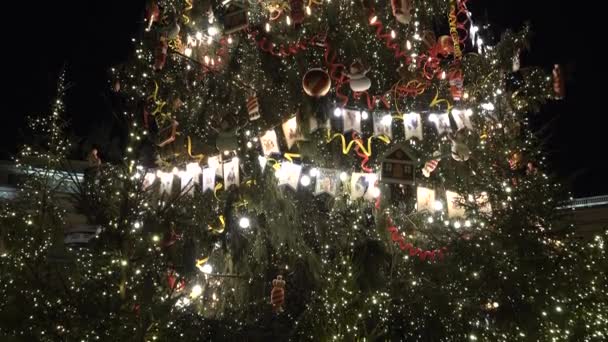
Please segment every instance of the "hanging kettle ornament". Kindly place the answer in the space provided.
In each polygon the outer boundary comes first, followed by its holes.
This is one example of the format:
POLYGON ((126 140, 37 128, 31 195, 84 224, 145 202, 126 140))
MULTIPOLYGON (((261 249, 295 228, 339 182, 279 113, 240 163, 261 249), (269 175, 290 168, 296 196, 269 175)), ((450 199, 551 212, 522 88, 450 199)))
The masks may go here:
POLYGON ((558 98, 562 99, 565 95, 565 81, 563 77, 562 67, 558 64, 555 64, 552 72, 553 78, 553 89, 558 98))
POLYGON ((283 306, 285 302, 285 286, 286 282, 281 275, 278 275, 277 278, 272 281, 273 286, 271 292, 271 302, 272 308, 274 313, 279 313, 284 311, 283 306))
POLYGON ((351 64, 349 68, 349 72, 347 76, 349 77, 349 84, 352 91, 357 92, 363 92, 368 90, 371 86, 371 80, 365 75, 369 70, 369 68, 366 69, 362 63, 358 59, 351 64))

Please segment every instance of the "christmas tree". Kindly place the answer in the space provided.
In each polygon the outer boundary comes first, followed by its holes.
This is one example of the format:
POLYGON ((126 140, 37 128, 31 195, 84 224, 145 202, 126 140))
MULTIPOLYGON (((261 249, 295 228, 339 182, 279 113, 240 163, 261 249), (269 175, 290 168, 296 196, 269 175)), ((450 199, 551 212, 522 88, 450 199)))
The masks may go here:
POLYGON ((549 175, 538 139, 531 133, 527 118, 542 105, 566 94, 559 66, 550 74, 539 68, 520 65, 519 56, 527 47, 529 29, 505 33, 496 41, 476 25, 465 0, 321 1, 236 1, 154 0, 147 2, 141 36, 134 40, 135 55, 123 65, 112 69, 109 87, 130 130, 122 164, 105 164, 94 149, 82 176, 69 161, 62 98, 66 81, 60 77, 59 96, 50 116, 31 122, 41 138, 35 146, 26 146, 17 161, 24 174, 16 198, 2 203, 1 234, 0 336, 6 341, 155 341, 293 340, 298 341, 509 341, 604 340, 608 334, 607 266, 603 234, 592 241, 577 241, 563 208, 568 193, 549 175))

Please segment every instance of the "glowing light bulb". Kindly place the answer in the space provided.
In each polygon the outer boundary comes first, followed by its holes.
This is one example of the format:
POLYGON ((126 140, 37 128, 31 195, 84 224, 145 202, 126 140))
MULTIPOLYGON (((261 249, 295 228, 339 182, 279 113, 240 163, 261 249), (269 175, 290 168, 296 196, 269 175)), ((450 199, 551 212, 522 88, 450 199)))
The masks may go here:
POLYGON ((177 167, 174 167, 172 170, 172 174, 174 175, 178 175, 179 173, 179 171, 177 167))
POLYGON ((457 222, 454 222, 454 228, 458 229, 461 228, 461 223, 459 221, 455 221, 457 222))
POLYGON ((391 30, 390 34, 392 39, 395 39, 396 37, 396 32, 393 30, 391 30))
POLYGON ((494 105, 492 103, 488 102, 489 103, 484 103, 480 106, 485 110, 491 111, 495 109, 494 105))
POLYGON ((363 120, 367 120, 369 116, 368 112, 366 111, 362 111, 361 114, 361 116, 363 120))
POLYGON ((338 107, 334 109, 334 116, 336 117, 340 117, 342 114, 342 109, 338 107))
POLYGON ((264 168, 267 162, 267 158, 264 156, 259 156, 258 159, 258 161, 260 165, 261 169, 265 169, 264 168))
POLYGON ((267 22, 265 25, 265 30, 268 32, 270 32, 271 27, 269 23, 267 22))
POLYGON ((311 181, 311 178, 307 175, 303 175, 300 180, 300 183, 304 186, 306 186, 310 185, 311 181))
POLYGON ((193 298, 195 298, 201 295, 202 293, 202 287, 198 284, 197 284, 192 287, 192 288, 190 296, 193 298))
POLYGON ((139 229, 141 227, 141 223, 139 222, 135 222, 134 224, 134 228, 137 229, 139 229))
POLYGON ((434 221, 433 217, 428 217, 427 220, 428 223, 433 223, 434 221))
POLYGON ((213 39, 210 35, 207 39, 207 45, 211 45, 213 43, 213 39))
POLYGON ((240 227, 245 229, 250 227, 250 220, 246 217, 242 217, 239 221, 239 225, 240 227))
POLYGON ((152 239, 154 242, 158 242, 160 238, 159 237, 158 235, 154 235, 152 238, 152 239))
POLYGON ((406 42, 406 48, 407 50, 411 50, 412 46, 411 42, 408 40, 406 42))
POLYGON ((311 177, 317 177, 317 176, 319 172, 317 168, 312 168, 309 173, 311 177))
POLYGON ((190 57, 192 54, 192 49, 188 47, 189 48, 185 48, 184 53, 187 57, 190 57))
POLYGON ((374 15, 374 16, 370 18, 370 24, 374 24, 377 20, 377 16, 374 15))
POLYGON ((446 77, 446 72, 444 71, 443 70, 441 74, 441 78, 443 81, 446 77))
POLYGON ((437 122, 438 118, 436 114, 430 114, 428 118, 429 121, 434 123, 437 122))
POLYGON ((439 211, 443 210, 443 204, 442 202, 437 200, 436 202, 435 200, 433 207, 435 211, 439 211))
POLYGON ((230 35, 227 39, 227 43, 230 44, 232 44, 233 40, 231 36, 230 35))
POLYGON ((212 266, 208 263, 207 263, 202 266, 201 271, 206 274, 211 274, 213 270, 212 266))
POLYGON ((339 177, 341 177, 339 178, 343 181, 346 181, 348 178, 348 176, 346 172, 341 172, 339 177))
POLYGON ((214 36, 218 34, 219 32, 219 30, 214 26, 210 26, 208 29, 208 33, 210 36, 214 36))
POLYGON ((311 8, 310 6, 306 6, 306 13, 307 15, 311 15, 311 8))
POLYGON ((200 31, 195 34, 196 39, 200 41, 201 39, 202 41, 203 36, 202 31, 201 33, 200 31))
POLYGON ((286 16, 286 23, 289 27, 291 24, 291 20, 290 16, 286 16))
POLYGON ((251 141, 248 141, 246 145, 248 149, 249 148, 252 148, 253 145, 251 141))
POLYGON ((210 59, 209 58, 206 54, 204 57, 204 62, 205 64, 209 64, 210 59))

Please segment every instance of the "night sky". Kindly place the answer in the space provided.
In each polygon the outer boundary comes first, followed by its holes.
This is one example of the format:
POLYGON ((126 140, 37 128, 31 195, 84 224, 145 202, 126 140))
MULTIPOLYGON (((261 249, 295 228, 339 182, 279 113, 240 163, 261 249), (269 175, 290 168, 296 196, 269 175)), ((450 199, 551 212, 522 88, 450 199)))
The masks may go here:
MULTIPOLYGON (((112 133, 113 115, 107 90, 107 69, 123 61, 132 53, 130 38, 138 34, 144 7, 144 1, 107 0, 102 1, 54 1, 41 5, 25 2, 4 13, 9 24, 4 33, 9 36, 5 44, 8 78, 4 77, 5 95, 3 114, 7 119, 2 126, 0 159, 8 159, 26 139, 25 116, 47 114, 50 103, 55 95, 57 75, 63 63, 68 66, 70 86, 66 100, 67 112, 74 135, 85 138, 101 127, 112 133)), ((526 20, 531 23, 534 34, 531 50, 522 58, 522 66, 539 65, 550 71, 554 62, 564 65, 567 77, 567 95, 564 100, 546 105, 541 112, 531 117, 537 129, 544 128, 538 133, 548 142, 544 148, 551 166, 549 171, 570 185, 576 197, 608 194, 606 151, 607 144, 604 136, 608 133, 602 121, 607 122, 605 104, 598 90, 605 87, 606 79, 599 76, 599 69, 590 58, 599 52, 592 50, 601 44, 601 38, 591 36, 589 26, 592 21, 576 14, 577 8, 571 3, 567 6, 555 1, 543 0, 470 0, 469 5, 477 24, 490 23, 492 32, 497 35, 506 28, 520 28, 526 20), (597 39, 599 43, 589 42, 589 38, 597 39)))

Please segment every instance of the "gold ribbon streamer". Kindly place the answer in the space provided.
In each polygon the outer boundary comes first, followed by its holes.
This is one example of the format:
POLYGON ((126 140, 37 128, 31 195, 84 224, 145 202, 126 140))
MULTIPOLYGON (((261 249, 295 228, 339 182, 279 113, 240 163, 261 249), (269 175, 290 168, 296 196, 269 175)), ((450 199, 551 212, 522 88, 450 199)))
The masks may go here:
MULTIPOLYGON (((372 149, 371 142, 374 136, 367 138, 367 148, 361 143, 361 139, 357 139, 351 140, 347 145, 345 136, 341 133, 336 133, 332 135, 328 129, 327 144, 336 138, 340 138, 342 145, 342 152, 344 155, 348 154, 353 146, 355 145, 359 146, 361 150, 365 155, 369 157, 372 153, 372 149)), ((380 140, 386 144, 390 143, 390 139, 383 135, 375 137, 380 140)))
POLYGON ((217 192, 222 189, 223 186, 222 183, 217 183, 219 184, 216 184, 213 192, 214 196, 217 199, 215 200, 219 200, 218 195, 217 197, 217 192))
POLYGON ((197 268, 200 268, 201 267, 208 261, 209 257, 203 257, 205 258, 198 259, 196 260, 196 264, 197 268))
MULTIPOLYGON (((192 10, 193 6, 193 4, 192 0, 185 0, 186 5, 184 9, 184 12, 186 12, 192 10)), ((185 24, 187 24, 190 22, 190 18, 184 13, 182 15, 182 19, 183 18, 185 24)))
POLYGON ((221 234, 225 229, 225 220, 223 215, 219 215, 218 218, 220 222, 220 228, 215 228, 210 225, 208 225, 208 230, 215 234, 221 234))
POLYGON ((201 162, 204 157, 204 154, 199 154, 193 155, 192 152, 192 143, 191 138, 189 135, 187 138, 187 147, 188 153, 191 158, 197 159, 199 163, 201 162))
POLYGON ((286 153, 285 152, 284 157, 291 162, 293 162, 293 158, 301 158, 301 156, 300 154, 292 153, 286 153))
POLYGON ((156 108, 152 111, 151 115, 161 114, 160 115, 161 117, 166 118, 170 118, 171 114, 172 113, 164 113, 162 112, 163 108, 166 104, 166 102, 159 99, 158 98, 159 87, 158 83, 154 80, 155 89, 152 95, 148 96, 148 100, 152 99, 156 105, 156 108))
POLYGON ((445 102, 447 106, 447 112, 450 113, 453 107, 447 99, 439 99, 439 92, 440 91, 436 90, 436 94, 434 98, 431 102, 429 106, 432 107, 438 106, 440 103, 445 102))

